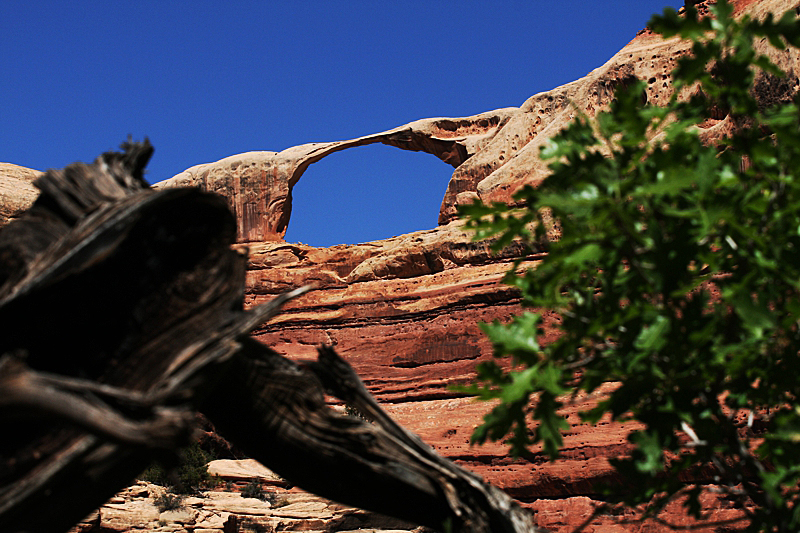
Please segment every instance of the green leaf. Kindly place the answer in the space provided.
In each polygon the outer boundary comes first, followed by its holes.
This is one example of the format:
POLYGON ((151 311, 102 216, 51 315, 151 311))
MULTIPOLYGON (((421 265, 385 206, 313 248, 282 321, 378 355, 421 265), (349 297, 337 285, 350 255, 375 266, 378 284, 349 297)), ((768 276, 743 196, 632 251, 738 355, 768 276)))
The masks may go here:
POLYGON ((637 349, 643 352, 657 352, 666 345, 671 328, 671 322, 668 317, 659 314, 652 324, 644 328, 635 340, 634 345, 637 349))
POLYGON ((511 383, 503 387, 500 398, 505 403, 515 403, 527 400, 533 389, 532 384, 539 369, 536 365, 521 372, 512 372, 510 375, 511 379, 511 383))
POLYGON ((579 266, 585 263, 591 263, 596 264, 602 254, 602 250, 599 244, 592 242, 579 247, 565 258, 565 265, 574 265, 579 266))
POLYGON ((542 393, 538 400, 534 414, 534 418, 538 420, 538 425, 536 429, 537 440, 542 440, 544 452, 552 459, 558 458, 559 450, 563 442, 561 431, 567 430, 569 426, 564 417, 557 413, 562 404, 557 401, 554 395, 547 393, 542 393))
POLYGON ((488 324, 480 324, 481 329, 488 335, 495 347, 496 355, 512 355, 517 359, 533 364, 539 359, 540 347, 537 338, 537 327, 541 320, 541 315, 537 313, 526 312, 521 315, 515 316, 510 323, 504 324, 498 321, 488 324))
POLYGON ((746 327, 759 336, 761 335, 764 330, 770 330, 774 328, 775 324, 775 320, 774 313, 767 306, 763 305, 756 301, 754 302, 750 295, 739 292, 727 298, 731 303, 746 327))
POLYGON ((636 451, 634 455, 636 468, 642 473, 653 475, 659 474, 664 470, 664 466, 662 442, 657 433, 645 431, 637 431, 630 435, 629 440, 636 445, 636 451))

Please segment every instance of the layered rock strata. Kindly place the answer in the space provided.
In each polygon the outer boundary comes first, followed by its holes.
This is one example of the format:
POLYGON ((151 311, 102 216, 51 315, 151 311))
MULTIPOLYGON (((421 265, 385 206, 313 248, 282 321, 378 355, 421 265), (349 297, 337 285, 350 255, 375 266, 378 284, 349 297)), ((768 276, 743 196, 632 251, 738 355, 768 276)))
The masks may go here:
MULTIPOLYGON (((676 38, 664 40, 645 29, 609 61, 580 80, 531 97, 520 108, 507 108, 473 117, 418 121, 418 134, 462 144, 468 157, 457 165, 442 202, 439 227, 382 241, 323 249, 282 242, 252 243, 248 285, 248 303, 258 303, 287 288, 311 282, 317 289, 288 308, 278 319, 255 333, 259 339, 293 358, 314 357, 314 344, 331 343, 351 362, 376 396, 399 422, 420 434, 431 446, 501 487, 535 511, 539 525, 558 531, 570 531, 592 516, 602 483, 616 481, 608 459, 629 453, 630 447, 626 437, 632 427, 606 421, 594 426, 581 425, 576 413, 593 405, 597 398, 582 398, 566 407, 572 427, 566 434, 561 460, 550 464, 538 449, 525 458, 510 459, 503 444, 469 446, 469 436, 489 407, 460 396, 447 386, 473 378, 476 363, 491 357, 491 347, 476 325, 481 321, 504 320, 520 310, 517 295, 500 281, 504 273, 523 252, 513 248, 498 256, 489 254, 485 243, 473 243, 456 218, 458 206, 475 200, 509 202, 518 187, 539 182, 548 172, 538 156, 540 148, 578 113, 592 117, 609 103, 617 86, 639 80, 647 83, 642 99, 655 104, 667 100, 672 90, 670 72, 690 47, 676 38)), ((757 85, 762 101, 784 98, 797 92, 797 53, 793 52, 772 57, 791 75, 783 83, 761 76, 757 85)), ((637 522, 637 512, 621 512, 616 516, 594 516, 590 527, 597 531, 668 531, 664 521, 637 522)), ((722 111, 701 126, 701 136, 707 143, 724 136, 733 129, 732 119, 722 111)), ((758 16, 791 8, 796 2, 774 1, 737 3, 737 13, 758 16)), ((742 514, 714 496, 703 500, 712 519, 733 520, 742 514)), ((690 522, 676 502, 662 520, 685 527, 690 522)), ((308 145, 297 152, 281 152, 280 158, 308 152, 308 145)), ((357 140, 326 145, 337 149, 357 140)), ((524 258, 534 265, 538 250, 524 258)), ((745 526, 735 522, 727 527, 735 529, 745 526)), ((301 164, 293 163, 290 168, 304 170, 301 164)), ((708 484, 712 480, 699 478, 695 481, 708 484)), ((283 181, 296 180, 296 173, 283 181)))
POLYGON ((301 359, 316 357, 315 346, 324 343, 334 345, 353 366, 379 400, 385 402, 406 402, 460 396, 447 387, 473 377, 476 362, 491 353, 491 347, 479 328, 479 322, 505 318, 519 309, 517 292, 497 283, 522 250, 511 248, 499 256, 492 256, 487 243, 474 243, 456 222, 436 230, 418 232, 374 243, 319 249, 297 244, 279 243, 252 246, 248 276, 248 303, 256 304, 269 299, 273 293, 298 284, 310 284, 317 288, 296 304, 288 306, 279 318, 255 332, 257 338, 284 354, 301 359))
POLYGON ((322 533, 362 531, 409 533, 415 530, 415 526, 381 515, 340 505, 296 489, 290 489, 272 474, 246 464, 241 466, 223 467, 221 473, 212 463, 209 468, 218 475, 220 482, 216 487, 190 496, 173 495, 164 487, 141 481, 122 491, 72 529, 69 533, 89 533, 93 532, 114 533, 142 532, 185 533, 229 533, 269 531, 300 531, 322 533), (261 487, 263 497, 247 497, 245 489, 252 482, 261 487), (225 472, 229 469, 235 471, 231 476, 225 472))
MULTIPOLYGON (((173 495, 166 488, 141 481, 123 490, 73 528, 69 533, 126 533, 132 531, 170 533, 238 533, 265 531, 303 531, 311 533, 433 533, 426 528, 417 527, 391 518, 338 504, 287 486, 286 482, 262 466, 250 460, 217 460, 209 463, 209 470, 218 480, 216 486, 192 496, 173 495), (247 487, 255 485, 261 489, 262 498, 247 497, 247 487)), ((659 533, 669 531, 659 520, 665 520, 684 529, 697 523, 683 517, 677 502, 657 519, 640 520, 643 509, 635 510, 615 509, 611 512, 593 517, 591 524, 585 531, 596 533, 624 533, 630 531, 645 533, 659 533)), ((584 495, 554 499, 540 499, 528 505, 540 526, 552 531, 572 532, 593 515, 597 503, 584 495)), ((737 518, 742 512, 716 496, 706 495, 701 500, 703 509, 718 521, 728 521, 737 518)), ((717 531, 713 528, 693 529, 705 533, 717 531)))
MULTIPOLYGON (((566 407, 572 427, 567 433, 561 461, 549 464, 539 450, 521 459, 510 459, 503 444, 469 447, 469 436, 488 408, 461 396, 448 386, 473 378, 476 364, 491 357, 491 347, 476 324, 483 321, 503 320, 520 311, 517 293, 501 283, 503 274, 524 251, 516 247, 492 256, 485 243, 473 243, 456 218, 457 207, 476 199, 512 202, 512 194, 524 184, 536 184, 548 174, 538 150, 580 112, 592 118, 609 103, 617 86, 639 80, 647 83, 642 99, 651 103, 666 102, 672 90, 670 74, 678 59, 689 52, 689 44, 676 38, 665 40, 645 30, 602 66, 577 81, 531 97, 520 108, 507 108, 470 117, 412 122, 416 135, 437 141, 450 140, 468 155, 455 169, 442 202, 439 227, 381 241, 322 249, 280 241, 252 243, 248 279, 248 303, 257 304, 288 288, 310 282, 317 290, 289 305, 285 313, 255 333, 260 340, 293 358, 313 358, 315 344, 332 343, 352 363, 372 392, 402 424, 417 432, 440 452, 465 465, 537 510, 548 500, 563 501, 571 509, 576 497, 591 507, 602 483, 615 481, 608 459, 626 454, 630 449, 626 436, 632 427, 606 422, 587 427, 579 423, 577 412, 591 406, 598 398, 584 398, 566 407)), ((762 102, 784 99, 797 92, 798 54, 794 51, 770 55, 789 75, 783 82, 759 74, 757 88, 762 102)), ((280 182, 293 183, 311 157, 372 139, 389 139, 393 133, 387 132, 350 141, 303 146, 272 155, 294 170, 280 182)), ((761 16, 795 7, 795 1, 737 2, 737 15, 761 16)), ((722 110, 699 127, 706 143, 724 136, 734 127, 731 117, 722 110)), ((534 250, 525 257, 525 266, 535 265, 539 251, 534 250)), ((569 529, 577 524, 570 518, 560 525, 552 522, 548 527, 569 529)), ((646 531, 658 531, 660 526, 653 522, 646 531)), ((431 144, 419 143, 414 149, 428 149, 431 144)), ((547 509, 556 510, 559 504, 551 501, 547 509)), ((707 12, 707 5, 700 3, 700 12, 707 12)))

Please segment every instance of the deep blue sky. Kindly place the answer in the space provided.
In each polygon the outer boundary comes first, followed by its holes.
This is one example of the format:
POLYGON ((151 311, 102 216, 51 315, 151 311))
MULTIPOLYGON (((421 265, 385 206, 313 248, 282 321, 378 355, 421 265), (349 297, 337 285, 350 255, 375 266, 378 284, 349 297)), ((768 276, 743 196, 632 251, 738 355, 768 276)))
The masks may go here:
MULTIPOLYGON (((683 0, 444 1, 440 0, 385 2, 372 0, 251 2, 191 1, 84 2, 0 0, 0 160, 42 170, 79 160, 90 161, 101 152, 114 148, 131 133, 135 138, 149 137, 156 149, 147 174, 151 182, 166 179, 188 167, 250 150, 279 150, 302 143, 345 139, 378 132, 421 118, 470 115, 502 107, 518 106, 531 95, 577 79, 605 62, 643 28, 652 13, 683 5, 683 0)), ((311 166, 294 190, 294 209, 286 239, 317 245, 363 242, 436 226, 438 211, 452 168, 432 156, 381 146, 370 146, 339 152, 311 166)))

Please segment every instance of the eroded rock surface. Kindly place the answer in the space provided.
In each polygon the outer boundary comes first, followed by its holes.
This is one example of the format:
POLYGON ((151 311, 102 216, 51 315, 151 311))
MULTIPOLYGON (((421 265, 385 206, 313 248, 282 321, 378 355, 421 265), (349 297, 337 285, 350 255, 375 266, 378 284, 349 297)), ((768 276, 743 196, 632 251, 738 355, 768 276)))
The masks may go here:
MULTIPOLYGON (((217 486, 193 496, 178 497, 163 487, 141 481, 123 490, 73 528, 69 533, 125 533, 133 531, 175 533, 233 533, 282 531, 388 533, 431 533, 430 529, 418 527, 391 518, 338 504, 288 486, 278 476, 250 460, 232 461, 212 461, 208 468, 220 478, 217 486), (242 492, 248 483, 259 483, 264 493, 264 499, 244 497, 242 492), (164 508, 164 501, 174 501, 170 508, 164 508)), ((596 533, 665 533, 670 530, 666 523, 684 528, 697 524, 682 512, 679 501, 673 504, 656 519, 642 520, 642 509, 635 510, 615 508, 595 516, 597 501, 585 496, 568 496, 555 499, 541 498, 527 505, 539 526, 554 532, 572 532, 590 518, 591 524, 584 530, 596 533)), ((725 531, 737 530, 736 520, 742 512, 723 498, 707 493, 701 499, 702 507, 714 520, 732 522, 725 531)), ((712 527, 692 530, 707 533, 720 531, 712 527)))
MULTIPOLYGON (((309 166, 334 152, 366 144, 381 143, 403 149, 431 153, 455 168, 440 207, 439 224, 447 224, 457 218, 457 208, 478 198, 486 202, 513 202, 512 194, 525 184, 536 184, 548 174, 548 168, 539 158, 540 148, 579 113, 592 117, 609 104, 617 87, 639 80, 648 82, 642 100, 654 104, 667 101, 672 91, 671 73, 679 58, 689 53, 690 44, 675 38, 665 40, 647 30, 642 30, 632 41, 604 64, 578 80, 532 96, 520 106, 504 108, 468 117, 423 119, 383 132, 348 140, 305 144, 277 152, 249 152, 191 168, 155 186, 160 187, 193 185, 225 195, 240 221, 239 242, 277 241, 285 235, 291 213, 291 189, 309 166)), ((764 103, 791 97, 800 85, 797 77, 800 67, 797 50, 788 50, 779 54, 768 52, 775 63, 790 75, 782 82, 761 74, 756 86, 764 103)), ((796 0, 740 0, 735 2, 737 15, 763 16, 767 13, 780 13, 798 6, 796 0)), ((732 129, 731 118, 722 110, 719 115, 701 126, 701 136, 709 142, 724 135, 732 129)), ((706 0, 697 5, 701 13, 709 12, 706 0)), ((766 51, 768 43, 756 43, 766 51)))
POLYGON ((194 166, 154 187, 196 186, 224 195, 240 222, 238 236, 239 242, 255 242, 281 240, 285 234, 291 213, 291 189, 310 165, 335 152, 349 148, 376 143, 381 143, 407 150, 431 153, 455 168, 480 149, 485 139, 493 134, 513 111, 513 109, 500 110, 461 119, 438 118, 419 120, 388 131, 344 141, 313 143, 292 147, 280 152, 250 152, 229 157, 216 162, 194 166))
POLYGON ((295 304, 287 306, 279 318, 255 332, 256 337, 280 352, 296 358, 316 358, 315 347, 321 343, 333 344, 346 357, 379 400, 386 402, 402 402, 458 396, 447 385, 467 380, 474 374, 475 362, 491 353, 491 347, 479 329, 478 323, 507 317, 518 309, 518 295, 510 288, 497 283, 522 250, 512 248, 500 256, 492 256, 486 243, 474 243, 456 222, 435 230, 418 232, 378 242, 321 249, 286 243, 264 244, 252 247, 248 279, 248 303, 255 304, 270 299, 272 294, 292 286, 311 284, 318 287, 295 304))
MULTIPOLYGON (((601 502, 598 496, 601 483, 617 481, 608 460, 631 451, 626 436, 634 426, 604 421, 591 427, 581 424, 576 413, 595 404, 597 397, 579 398, 564 409, 572 426, 566 434, 562 459, 551 464, 538 449, 525 458, 511 459, 502 444, 469 446, 469 435, 490 407, 461 396, 448 387, 473 378, 476 363, 491 358, 491 347, 476 325, 481 321, 504 320, 520 310, 517 294, 501 283, 502 276, 524 250, 515 247, 498 256, 490 255, 484 243, 472 243, 455 217, 457 206, 477 199, 508 202, 519 187, 539 182, 548 172, 538 157, 540 147, 580 112, 592 117, 611 101, 615 87, 640 79, 648 84, 642 99, 654 103, 667 100, 672 89, 670 73, 679 58, 688 52, 688 44, 675 38, 665 41, 645 29, 615 56, 580 80, 531 97, 521 107, 501 109, 491 124, 467 145, 468 135, 474 135, 475 117, 451 119, 452 138, 464 143, 470 156, 456 167, 443 200, 437 228, 375 242, 322 249, 279 241, 252 245, 248 282, 248 304, 261 303, 280 291, 309 282, 318 289, 288 306, 287 312, 255 333, 257 338, 292 358, 312 358, 315 344, 332 343, 351 362, 370 389, 400 423, 421 435, 431 446, 509 492, 536 513, 538 525, 557 531, 572 531, 590 517, 601 502)), ((658 520, 640 521, 641 510, 619 510, 592 517, 586 531, 669 531, 667 524, 687 526, 691 522, 677 502, 658 520)), ((773 57, 790 75, 782 83, 762 77, 756 87, 762 101, 786 98, 797 91, 798 54, 794 51, 773 57)), ((796 7, 797 2, 766 0, 737 3, 737 13, 757 16, 796 7)), ((724 136, 734 127, 729 116, 722 112, 701 126, 701 136, 707 143, 724 136)), ((712 520, 733 520, 742 514, 717 496, 709 495, 702 501, 712 520)), ((542 251, 532 250, 522 266, 534 265, 542 251)), ((726 525, 731 531, 746 526, 742 521, 726 525)), ((699 477, 695 481, 709 485, 713 480, 699 477)))
MULTIPOLYGON (((288 489, 283 482, 263 484, 264 498, 243 497, 242 490, 249 482, 262 482, 263 467, 248 475, 253 466, 248 464, 239 466, 227 465, 237 471, 234 476, 219 475, 221 480, 218 486, 191 496, 181 496, 170 493, 166 488, 142 481, 122 491, 72 529, 69 533, 125 533, 133 531, 183 533, 222 533, 292 531, 303 531, 320 533, 354 531, 394 532, 403 533, 421 530, 395 519, 334 503, 297 489, 288 489), (175 502, 165 509, 164 500, 175 502)), ((270 472, 267 477, 276 478, 270 472)), ((209 470, 214 469, 213 461, 209 470)))
POLYGON ((38 195, 38 191, 31 183, 43 173, 41 172, 9 163, 0 163, 0 226, 5 225, 10 220, 29 207, 38 195))
MULTIPOLYGON (((548 171, 538 157, 540 147, 580 112, 592 117, 609 103, 617 86, 639 79, 648 83, 642 99, 655 103, 667 100, 672 89, 670 73, 679 58, 688 52, 688 44, 676 38, 664 40, 645 29, 610 60, 581 79, 528 99, 522 106, 497 111, 496 127, 483 131, 469 145, 468 158, 456 167, 443 201, 438 228, 365 244, 319 248, 279 241, 252 245, 248 281, 248 304, 257 304, 290 287, 310 283, 318 289, 288 306, 286 312, 255 333, 261 341, 294 358, 313 358, 315 344, 332 343, 351 362, 372 392, 399 421, 445 455, 470 468, 537 511, 537 516, 550 513, 539 525, 568 532, 590 515, 602 483, 616 480, 608 459, 629 453, 630 447, 626 437, 632 427, 606 421, 594 426, 581 425, 576 413, 595 404, 597 397, 580 398, 565 409, 572 426, 567 433, 561 460, 550 464, 538 449, 526 458, 510 459, 502 443, 470 447, 468 438, 489 407, 463 397, 448 386, 472 379, 476 363, 491 358, 491 347, 476 324, 506 318, 520 310, 517 294, 500 282, 503 275, 524 250, 512 247, 497 257, 489 253, 485 243, 473 243, 454 217, 458 205, 477 199, 510 202, 512 193, 525 184, 534 184, 544 178, 548 171), (552 518, 563 511, 564 519, 552 518)), ((757 88, 762 101, 786 98, 797 91, 798 55, 795 51, 774 56, 774 60, 791 75, 783 82, 761 77, 757 88)), ((762 15, 795 7, 796 1, 737 2, 737 14, 762 15)), ((730 117, 722 112, 701 126, 703 140, 710 142, 727 134, 733 126, 730 117)), ((667 531, 662 523, 623 524, 630 516, 615 523, 614 517, 598 517, 592 526, 625 527, 619 531, 667 531)), ((452 138, 464 143, 474 131, 475 117, 451 119, 452 138)), ((541 251, 532 250, 522 266, 534 265, 541 251)), ((670 511, 678 522, 686 519, 676 504, 670 511)), ((699 4, 700 12, 707 12, 707 4, 699 4)), ((723 506, 716 499, 705 504, 723 506)))

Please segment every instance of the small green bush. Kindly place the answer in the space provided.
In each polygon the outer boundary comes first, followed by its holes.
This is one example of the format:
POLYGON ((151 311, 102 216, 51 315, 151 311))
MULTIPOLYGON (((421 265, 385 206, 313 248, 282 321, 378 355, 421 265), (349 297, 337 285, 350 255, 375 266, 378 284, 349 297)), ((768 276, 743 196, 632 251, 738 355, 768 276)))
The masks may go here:
POLYGON ((256 480, 252 480, 243 488, 241 492, 241 496, 245 498, 255 498, 264 501, 268 501, 268 495, 263 489, 260 482, 256 480))
POLYGON ((154 462, 143 471, 138 477, 141 480, 165 487, 170 485, 167 473, 163 466, 159 462, 154 462))
POLYGON ((268 492, 264 490, 261 484, 258 480, 252 480, 241 490, 241 496, 245 498, 255 498, 269 503, 272 508, 282 507, 288 504, 287 499, 279 496, 272 492, 268 492))
POLYGON ((159 512, 178 509, 183 507, 184 496, 180 494, 176 494, 168 490, 155 498, 154 503, 159 512))
POLYGON ((198 442, 194 442, 179 451, 179 464, 173 472, 168 472, 159 462, 154 462, 140 475, 139 479, 163 486, 171 486, 176 493, 187 494, 197 492, 200 488, 210 486, 219 483, 207 472, 207 465, 209 461, 213 460, 213 456, 201 448, 198 442))

